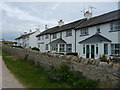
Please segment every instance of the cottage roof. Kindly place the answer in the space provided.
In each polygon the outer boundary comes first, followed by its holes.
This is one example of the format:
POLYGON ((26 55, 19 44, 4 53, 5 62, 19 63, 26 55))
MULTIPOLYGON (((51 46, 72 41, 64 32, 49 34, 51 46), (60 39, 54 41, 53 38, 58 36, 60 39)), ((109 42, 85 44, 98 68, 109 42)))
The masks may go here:
POLYGON ((61 38, 59 38, 51 42, 50 43, 50 44, 54 44, 63 43, 67 43, 61 38))
POLYGON ((81 44, 96 43, 106 42, 110 42, 112 41, 103 36, 98 33, 97 33, 92 36, 86 39, 79 42, 81 44))
POLYGON ((87 19, 82 23, 78 25, 75 29, 79 29, 82 28, 96 25, 105 23, 117 20, 120 20, 120 14, 119 16, 120 12, 120 8, 119 10, 117 10, 107 13, 103 14, 99 16, 94 17, 89 19, 87 19))
POLYGON ((28 37, 30 35, 36 32, 31 32, 33 33, 27 33, 29 34, 22 35, 15 39, 15 40, 28 37))
POLYGON ((119 12, 120 14, 120 9, 118 10, 117 10, 104 14, 94 17, 93 17, 89 19, 84 19, 86 18, 82 19, 66 24, 62 25, 61 27, 57 26, 50 28, 42 32, 36 36, 36 37, 47 34, 50 34, 62 31, 66 30, 75 29, 76 30, 82 28, 96 25, 108 22, 113 21, 120 19, 119 12))

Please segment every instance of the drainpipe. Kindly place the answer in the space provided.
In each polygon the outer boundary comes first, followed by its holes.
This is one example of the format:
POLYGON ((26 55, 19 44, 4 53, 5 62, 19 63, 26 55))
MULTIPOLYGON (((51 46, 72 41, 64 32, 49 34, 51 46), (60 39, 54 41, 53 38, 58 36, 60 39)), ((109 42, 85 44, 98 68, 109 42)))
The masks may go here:
POLYGON ((75 53, 76 51, 76 29, 75 31, 75 53))

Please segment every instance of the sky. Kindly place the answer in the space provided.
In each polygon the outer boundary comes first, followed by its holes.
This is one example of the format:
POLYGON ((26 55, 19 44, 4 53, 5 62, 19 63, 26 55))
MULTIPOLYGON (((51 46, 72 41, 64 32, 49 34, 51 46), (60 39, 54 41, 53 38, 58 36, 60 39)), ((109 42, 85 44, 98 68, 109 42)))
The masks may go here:
POLYGON ((49 28, 53 27, 57 25, 58 25, 58 21, 62 19, 65 23, 73 22, 74 21, 84 18, 83 12, 80 12, 84 10, 83 9, 84 7, 86 11, 91 9, 88 7, 91 6, 96 8, 94 9, 93 10, 93 17, 96 16, 112 11, 117 10, 118 8, 118 3, 116 2, 3 2, 1 3, 0 4, 0 13, 2 16, 2 18, 0 18, 0 26, 2 30, 2 39, 8 40, 10 41, 14 41, 14 39, 18 37, 25 32, 29 32, 29 30, 35 31, 35 28, 39 27, 39 28, 41 32, 44 31, 44 28, 46 24, 47 24, 49 28))

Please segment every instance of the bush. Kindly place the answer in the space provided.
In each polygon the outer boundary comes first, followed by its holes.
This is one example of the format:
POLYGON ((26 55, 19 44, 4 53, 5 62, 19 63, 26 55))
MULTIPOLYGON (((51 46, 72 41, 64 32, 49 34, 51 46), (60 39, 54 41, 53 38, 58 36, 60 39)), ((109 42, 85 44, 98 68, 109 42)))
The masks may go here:
POLYGON ((35 47, 33 47, 32 50, 40 51, 39 48, 35 47))
POLYGON ((105 55, 101 55, 103 56, 99 56, 101 57, 99 58, 101 62, 105 62, 109 63, 109 59, 108 61, 107 58, 105 55))
POLYGON ((64 55, 64 53, 54 53, 57 54, 64 55))
POLYGON ((11 47, 20 48, 24 48, 21 46, 13 46, 11 47))
POLYGON ((65 54, 67 55, 71 55, 78 56, 78 53, 74 52, 69 52, 65 54))

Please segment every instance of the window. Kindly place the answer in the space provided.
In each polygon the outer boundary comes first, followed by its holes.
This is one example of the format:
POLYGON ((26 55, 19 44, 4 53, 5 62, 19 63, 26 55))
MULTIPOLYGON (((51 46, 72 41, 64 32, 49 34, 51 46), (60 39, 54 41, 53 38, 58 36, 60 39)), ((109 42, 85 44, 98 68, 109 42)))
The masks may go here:
POLYGON ((120 44, 111 44, 111 55, 120 55, 120 44))
POLYGON ((53 35, 53 39, 57 38, 57 33, 54 33, 53 35))
POLYGON ((54 51, 58 52, 58 44, 51 44, 51 48, 53 52, 54 51))
POLYGON ((62 38, 62 32, 60 32, 60 38, 62 38))
POLYGON ((81 29, 81 36, 84 35, 88 35, 88 28, 85 28, 81 29))
POLYGON ((67 44, 66 47, 67 52, 72 52, 72 44, 67 44))
POLYGON ((97 26, 96 29, 97 29, 97 33, 100 33, 100 26, 97 26))
POLYGON ((116 21, 111 23, 110 22, 110 27, 111 31, 116 31, 120 30, 120 21, 116 21))
POLYGON ((66 33, 66 37, 71 36, 72 36, 72 30, 67 30, 66 33))
POLYGON ((39 40, 42 38, 39 36, 38 39, 39 40))
POLYGON ((83 54, 85 54, 85 45, 83 45, 83 54))
POLYGON ((96 44, 96 54, 98 54, 98 44, 96 44))
POLYGON ((65 50, 65 45, 64 44, 60 44, 60 52, 64 52, 65 50))
POLYGON ((104 54, 108 54, 108 44, 104 44, 104 54))
POLYGON ((44 34, 42 37, 42 41, 44 38, 44 34))
POLYGON ((48 44, 46 44, 46 50, 48 50, 48 44))
POLYGON ((48 39, 49 38, 48 33, 46 36, 45 34, 45 39, 48 39))

